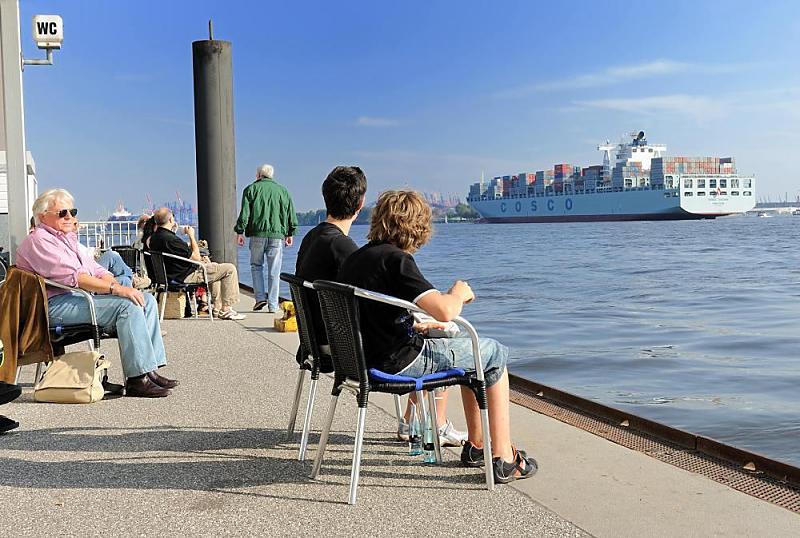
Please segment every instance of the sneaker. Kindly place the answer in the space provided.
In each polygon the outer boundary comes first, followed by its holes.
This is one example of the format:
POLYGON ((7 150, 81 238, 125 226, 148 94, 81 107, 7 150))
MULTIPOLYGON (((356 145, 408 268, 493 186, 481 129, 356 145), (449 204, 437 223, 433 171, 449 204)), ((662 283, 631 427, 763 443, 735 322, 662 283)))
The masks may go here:
POLYGON ((438 431, 441 446, 447 446, 456 447, 461 446, 467 441, 467 433, 459 431, 453 426, 452 422, 448 419, 445 425, 441 426, 438 431))
POLYGON ((234 320, 236 321, 243 320, 247 317, 244 315, 239 313, 232 309, 225 311, 220 311, 217 317, 223 320, 234 320))
POLYGON ((499 457, 493 458, 493 469, 495 482, 505 484, 520 479, 524 479, 534 475, 538 470, 538 464, 535 459, 527 456, 524 452, 514 449, 514 461, 510 463, 505 461, 499 457))
MULTIPOLYGON (((471 442, 467 441, 464 444, 462 451, 461 458, 462 465, 466 467, 480 467, 484 465, 484 452, 482 448, 476 448, 471 442)), ((527 453, 523 450, 516 450, 523 458, 527 458, 527 453)))
POLYGON ((267 301, 257 301, 253 307, 253 311, 259 311, 263 309, 268 304, 267 301))
POLYGON ((409 442, 409 424, 404 419, 398 424, 397 439, 402 442, 409 442))

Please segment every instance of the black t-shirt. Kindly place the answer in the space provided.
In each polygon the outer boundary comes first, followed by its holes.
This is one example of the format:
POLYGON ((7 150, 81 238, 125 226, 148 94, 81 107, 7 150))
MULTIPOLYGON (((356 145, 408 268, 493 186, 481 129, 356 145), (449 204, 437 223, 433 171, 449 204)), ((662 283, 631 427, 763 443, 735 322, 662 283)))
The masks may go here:
MULTIPOLYGON (((298 252, 295 272, 296 276, 310 282, 317 280, 336 280, 339 269, 347 257, 358 249, 354 241, 342 232, 336 225, 323 221, 305 235, 298 252)), ((316 332, 317 343, 322 346, 328 342, 324 327, 318 302, 311 301, 314 303, 308 306, 316 332)))
MULTIPOLYGON (((370 242, 348 257, 338 274, 338 281, 369 290, 393 296, 413 303, 426 293, 435 289, 420 272, 412 255, 386 242, 370 242)), ((413 330, 413 317, 408 310, 390 305, 369 300, 360 300, 360 320, 367 365, 389 373, 397 373, 414 361, 422 349, 424 338, 413 330)))
MULTIPOLYGON (((175 233, 162 227, 158 228, 149 239, 148 249, 156 252, 167 253, 187 258, 191 257, 192 251, 189 245, 178 237, 175 233)), ((194 264, 164 256, 164 263, 168 279, 182 282, 198 267, 194 264)))

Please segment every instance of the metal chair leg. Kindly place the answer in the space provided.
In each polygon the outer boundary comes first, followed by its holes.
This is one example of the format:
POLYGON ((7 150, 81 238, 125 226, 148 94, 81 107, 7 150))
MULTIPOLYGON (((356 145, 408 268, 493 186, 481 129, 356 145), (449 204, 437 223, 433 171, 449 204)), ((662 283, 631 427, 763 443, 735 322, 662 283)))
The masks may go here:
POLYGON ((435 454, 437 464, 441 464, 443 461, 441 446, 438 432, 439 430, 437 407, 435 395, 435 390, 430 390, 428 393, 428 397, 433 431, 435 454))
POLYGON ((337 403, 338 401, 338 394, 336 395, 332 395, 332 398, 329 410, 327 422, 322 432, 318 448, 310 478, 315 479, 318 475, 320 471, 330 431, 334 417, 337 403))
POLYGON ((363 444, 363 440, 367 407, 359 408, 353 460, 351 472, 351 479, 348 505, 355 505, 360 472, 360 463, 363 444))
POLYGON ((37 364, 34 381, 34 386, 39 382, 41 378, 43 373, 42 371, 43 363, 39 362, 37 364))
POLYGON ((395 394, 393 397, 394 401, 396 414, 398 425, 398 432, 403 422, 403 414, 401 410, 401 401, 399 395, 395 394))
POLYGON ((314 405, 318 379, 312 379, 310 387, 301 439, 298 461, 304 461, 310 432, 313 407, 314 405))
POLYGON ((424 429, 426 424, 427 418, 427 408, 424 397, 422 391, 415 391, 416 399, 416 407, 418 414, 418 419, 419 423, 423 430, 420 434, 424 437, 424 429))
POLYGON ((211 291, 210 284, 206 281, 206 292, 208 308, 209 319, 212 323, 214 319, 213 314, 213 301, 211 291))
POLYGON ((296 419, 303 387, 306 370, 300 369, 297 381, 294 400, 287 429, 287 434, 286 441, 290 440, 293 434, 296 423, 296 419))
POLYGON ((18 366, 15 379, 14 384, 17 384, 18 383, 22 368, 22 366, 18 366))
POLYGON ((167 291, 163 291, 162 290, 161 295, 159 298, 160 316, 160 322, 163 322, 164 318, 166 302, 167 298, 167 291))
POLYGON ((490 491, 494 490, 494 479, 492 462, 491 441, 491 436, 489 426, 489 422, 488 409, 481 409, 481 419, 483 438, 485 477, 487 488, 490 491))

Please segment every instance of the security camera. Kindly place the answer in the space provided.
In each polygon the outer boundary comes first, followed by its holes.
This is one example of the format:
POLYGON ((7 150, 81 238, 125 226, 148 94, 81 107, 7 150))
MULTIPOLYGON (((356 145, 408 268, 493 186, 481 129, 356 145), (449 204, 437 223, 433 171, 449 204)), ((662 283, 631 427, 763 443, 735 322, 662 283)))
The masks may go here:
POLYGON ((38 48, 43 49, 60 49, 63 41, 63 22, 61 17, 56 15, 37 15, 33 17, 33 38, 38 48))

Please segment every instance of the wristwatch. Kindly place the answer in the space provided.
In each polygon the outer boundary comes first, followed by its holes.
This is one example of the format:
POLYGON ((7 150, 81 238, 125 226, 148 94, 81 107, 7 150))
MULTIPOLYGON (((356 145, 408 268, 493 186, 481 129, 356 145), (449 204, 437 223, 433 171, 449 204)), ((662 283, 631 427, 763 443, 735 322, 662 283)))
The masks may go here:
POLYGON ((113 291, 116 285, 116 282, 114 281, 113 280, 110 284, 109 290, 109 294, 113 295, 113 291))

